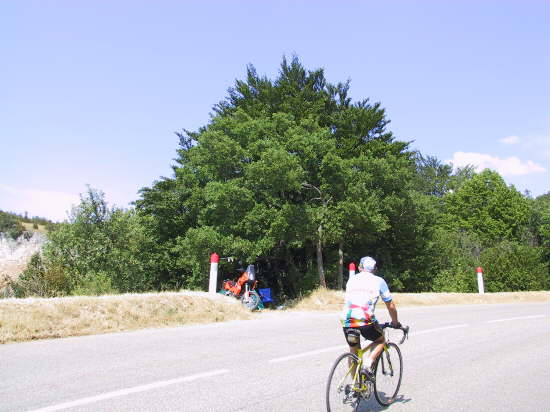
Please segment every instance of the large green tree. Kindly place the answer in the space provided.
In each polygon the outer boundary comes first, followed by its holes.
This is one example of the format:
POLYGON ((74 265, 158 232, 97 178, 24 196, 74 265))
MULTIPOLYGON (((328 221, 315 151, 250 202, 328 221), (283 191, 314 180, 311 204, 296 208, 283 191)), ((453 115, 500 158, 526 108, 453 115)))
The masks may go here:
POLYGON ((484 245, 488 246, 503 240, 521 240, 521 236, 529 221, 530 209, 527 199, 512 186, 507 186, 501 176, 496 172, 486 169, 466 182, 455 192, 446 196, 444 209, 443 224, 446 229, 452 231, 464 231, 477 234, 484 245))
POLYGON ((252 65, 248 67, 246 80, 238 80, 226 99, 215 106, 211 121, 196 132, 180 132, 180 147, 173 177, 164 179, 141 191, 142 197, 136 203, 139 210, 149 221, 174 263, 171 277, 183 276, 186 286, 205 287, 208 253, 215 251, 225 256, 236 255, 248 261, 255 261, 276 277, 273 281, 283 283, 289 294, 295 294, 301 289, 329 283, 341 287, 345 248, 349 251, 347 258, 355 259, 369 252, 366 247, 380 239, 394 224, 413 233, 412 223, 403 225, 399 218, 407 204, 396 200, 411 197, 414 162, 406 143, 396 141, 386 127, 389 122, 380 104, 370 104, 368 99, 353 103, 348 96, 349 83, 329 84, 322 70, 307 71, 295 57, 290 62, 283 59, 278 77, 273 80, 258 76, 252 65), (311 283, 309 279, 314 272, 318 281, 311 283))

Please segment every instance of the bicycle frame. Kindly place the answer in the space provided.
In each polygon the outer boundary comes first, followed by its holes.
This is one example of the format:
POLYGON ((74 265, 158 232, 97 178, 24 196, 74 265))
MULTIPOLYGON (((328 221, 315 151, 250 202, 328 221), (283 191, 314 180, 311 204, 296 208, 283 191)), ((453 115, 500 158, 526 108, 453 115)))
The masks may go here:
MULTIPOLYGON (((353 376, 353 381, 352 392, 359 393, 362 397, 367 398, 371 396, 371 391, 369 391, 369 385, 373 384, 376 378, 376 377, 369 379, 361 379, 361 371, 363 363, 363 356, 372 350, 377 343, 372 342, 364 348, 357 350, 357 354, 350 354, 356 360, 349 365, 348 371, 338 384, 338 387, 342 387, 345 380, 348 376, 353 376)), ((380 365, 382 369, 382 374, 388 374, 393 377, 394 373, 389 354, 389 344, 390 340, 387 335, 386 328, 391 327, 390 323, 386 323, 381 325, 384 335, 385 340, 383 350, 378 356, 380 359, 380 365)), ((403 336, 400 342, 401 345, 408 336, 409 328, 408 326, 403 328, 398 328, 403 331, 403 336)))
POLYGON ((356 363, 349 364, 349 369, 342 379, 338 384, 339 387, 343 385, 343 383, 347 376, 353 375, 353 391, 359 392, 363 392, 367 389, 367 385, 360 380, 360 373, 363 363, 363 355, 369 351, 372 343, 363 349, 358 349, 357 355, 352 354, 353 357, 356 358, 356 363), (353 371, 354 367, 356 369, 353 371))
MULTIPOLYGON (((372 342, 363 349, 358 349, 357 355, 352 355, 357 358, 357 363, 350 365, 348 372, 343 379, 344 379, 349 375, 353 375, 353 388, 355 391, 364 392, 367 388, 367 384, 359 379, 360 375, 360 371, 362 367, 363 363, 363 356, 371 351, 375 344, 376 343, 372 342), (351 370, 355 367, 355 371, 351 370)), ((387 353, 388 351, 387 340, 384 344, 383 352, 387 353)), ((383 371, 385 374, 384 360, 382 360, 382 365, 383 371)), ((342 385, 343 381, 338 384, 342 385)), ((393 376, 393 369, 391 372, 393 376)), ((391 362, 390 367, 391 369, 391 362)))

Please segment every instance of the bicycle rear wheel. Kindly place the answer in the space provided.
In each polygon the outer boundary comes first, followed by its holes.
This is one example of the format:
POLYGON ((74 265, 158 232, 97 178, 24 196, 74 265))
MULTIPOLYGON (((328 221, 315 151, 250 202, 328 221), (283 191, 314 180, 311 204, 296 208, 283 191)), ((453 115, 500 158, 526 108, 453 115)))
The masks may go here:
POLYGON ((346 411, 354 410, 360 400, 360 396, 352 389, 354 385, 354 376, 358 361, 358 357, 350 353, 345 353, 338 357, 333 366, 329 375, 326 388, 326 398, 327 412, 346 411))
POLYGON ((397 395, 401 384, 403 363, 401 353, 399 347, 394 343, 390 342, 379 356, 376 363, 374 371, 375 378, 374 389, 375 397, 379 404, 383 406, 386 406, 392 403, 397 395))

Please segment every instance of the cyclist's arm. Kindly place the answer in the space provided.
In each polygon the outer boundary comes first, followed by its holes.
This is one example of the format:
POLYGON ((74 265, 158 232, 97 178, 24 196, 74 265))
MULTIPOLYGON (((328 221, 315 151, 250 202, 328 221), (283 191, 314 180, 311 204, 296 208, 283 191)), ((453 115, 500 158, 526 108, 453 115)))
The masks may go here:
POLYGON ((380 289, 379 293, 387 307, 387 308, 392 320, 392 325, 396 327, 399 326, 397 311, 387 284, 385 280, 381 279, 380 289))
POLYGON ((399 325, 398 318, 397 310, 393 300, 388 300, 390 301, 385 301, 386 306, 390 315, 392 322, 393 325, 395 326, 399 325))

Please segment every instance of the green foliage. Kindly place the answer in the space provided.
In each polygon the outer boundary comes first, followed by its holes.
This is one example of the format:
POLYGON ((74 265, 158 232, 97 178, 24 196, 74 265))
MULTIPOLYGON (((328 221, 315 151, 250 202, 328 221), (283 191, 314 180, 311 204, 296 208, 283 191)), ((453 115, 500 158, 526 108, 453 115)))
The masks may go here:
POLYGON ((61 268, 70 283, 69 293, 92 293, 132 292, 152 289, 156 285, 155 272, 156 264, 153 253, 155 246, 136 212, 113 208, 109 208, 102 192, 89 188, 86 196, 81 198, 81 203, 73 209, 69 222, 60 224, 49 236, 49 241, 43 249, 47 264, 61 268))
POLYGON ((173 178, 166 178, 143 190, 135 206, 159 244, 157 252, 166 284, 197 288, 206 288, 208 273, 208 255, 214 251, 224 256, 237 256, 248 262, 256 262, 262 277, 282 295, 294 296, 325 281, 332 287, 340 287, 341 281, 338 277, 338 251, 343 252, 346 263, 367 254, 375 255, 393 291, 448 290, 473 292, 476 286, 474 273, 484 251, 498 244, 504 239, 525 244, 528 233, 539 245, 548 241, 545 209, 541 207, 535 212, 529 201, 512 187, 508 187, 497 173, 488 170, 476 175, 472 166, 456 170, 433 157, 409 152, 407 143, 396 141, 387 127, 390 121, 379 103, 370 104, 369 99, 353 102, 349 96, 349 83, 330 84, 321 70, 308 71, 294 58, 282 62, 278 76, 272 80, 258 75, 251 65, 244 80, 237 80, 226 99, 215 106, 212 120, 196 132, 179 132, 180 144, 173 178))
POLYGON ((544 259, 543 253, 544 249, 506 240, 486 248, 483 247, 481 241, 476 239, 474 235, 469 235, 465 232, 453 234, 441 231, 435 248, 439 253, 437 257, 437 274, 434 278, 433 290, 437 292, 477 292, 478 290, 475 268, 479 266, 483 267, 485 290, 489 292, 536 290, 548 290, 550 286, 550 275, 548 269, 548 261, 544 259))
MULTIPOLYGON (((5 233, 9 238, 16 239, 27 232, 23 223, 32 223, 33 230, 39 230, 39 225, 43 225, 48 232, 52 230, 55 226, 55 224, 49 220, 41 217, 36 216, 29 218, 26 211, 23 216, 15 213, 0 211, 0 233, 5 233)), ((30 232, 26 235, 31 236, 30 232)))
POLYGON ((531 241, 532 244, 543 247, 545 259, 550 262, 550 194, 545 194, 531 201, 532 213, 530 225, 527 235, 527 241, 531 241))
POLYGON ((514 241, 521 241, 521 235, 529 220, 530 210, 528 201, 513 187, 508 187, 500 175, 488 169, 476 175, 466 182, 455 192, 446 196, 442 222, 445 228, 450 231, 464 230, 478 235, 485 246, 491 245, 504 239, 514 241))
POLYGON ((113 283, 110 275, 106 273, 100 272, 99 273, 89 274, 88 276, 78 279, 78 282, 73 286, 72 295, 89 296, 96 296, 103 295, 114 294, 118 291, 113 287, 113 283))
POLYGON ((433 282, 431 289, 436 292, 455 292, 470 293, 477 292, 477 279, 475 273, 475 268, 480 265, 480 256, 482 249, 481 242, 475 234, 464 231, 458 232, 451 232, 438 228, 435 233, 431 247, 433 254, 432 269, 434 273, 433 282))
POLYGON ((472 166, 468 166, 460 168, 453 173, 453 169, 452 165, 443 163, 435 157, 431 156, 424 157, 421 153, 416 153, 415 156, 417 177, 416 188, 421 193, 439 198, 443 197, 448 193, 454 192, 461 188, 462 184, 471 179, 475 174, 474 170, 472 166))
MULTIPOLYGON (((246 81, 237 81, 226 100, 218 104, 211 122, 197 132, 180 133, 180 147, 174 177, 157 182, 150 188, 141 189, 142 198, 135 202, 140 214, 147 217, 152 231, 161 242, 161 247, 170 258, 169 279, 188 287, 205 287, 208 273, 205 267, 210 252, 215 251, 223 256, 238 256, 249 262, 258 261, 260 269, 275 271, 273 281, 291 295, 303 287, 316 286, 308 274, 315 270, 315 249, 320 248, 324 265, 332 270, 336 267, 332 258, 338 244, 350 249, 360 241, 373 243, 395 227, 401 228, 401 234, 412 228, 412 224, 405 225, 399 219, 409 201, 400 201, 410 196, 414 174, 414 163, 405 143, 396 141, 385 128, 389 121, 379 103, 371 105, 367 99, 353 104, 348 96, 349 84, 329 85, 322 70, 307 71, 295 57, 290 62, 283 58, 279 75, 275 80, 259 77, 252 66, 248 67, 246 81)), ((324 268, 317 266, 318 277, 324 268)))
POLYGON ((17 280, 11 285, 15 293, 16 297, 27 297, 31 296, 48 297, 62 296, 70 293, 70 282, 64 270, 56 264, 49 264, 39 253, 33 255, 27 267, 17 280))
MULTIPOLYGON (((499 173, 487 170, 477 174, 471 166, 456 170, 435 158, 410 151, 407 143, 396 140, 388 128, 390 121, 380 103, 371 103, 369 99, 353 102, 349 96, 350 82, 329 84, 322 69, 307 71, 295 57, 290 62, 284 58, 276 79, 261 78, 250 65, 244 80, 237 80, 226 99, 216 105, 210 122, 195 132, 185 130, 177 134, 180 142, 173 175, 142 189, 134 211, 108 207, 101 192, 90 188, 66 222, 56 226, 40 260, 35 259, 18 283, 22 295, 95 294, 181 288, 206 289, 208 285, 208 257, 212 252, 241 259, 244 264, 255 262, 262 287, 270 286, 279 298, 293 298, 324 284, 340 288, 343 280, 339 258, 342 253, 346 264, 368 254, 375 257, 392 291, 418 291, 477 292, 475 266, 485 267, 488 291, 548 289, 548 263, 550 259, 550 195, 531 199, 505 184, 499 173)), ((232 277, 238 263, 221 262, 221 278, 232 277)), ((0 224, 9 225, 8 219, 0 213, 0 224)))
POLYGON ((0 210, 0 233, 5 233, 9 237, 13 239, 17 239, 18 237, 22 235, 25 229, 16 215, 10 213, 4 212, 0 210))
POLYGON ((543 249, 538 247, 532 247, 520 244, 516 242, 504 241, 483 251, 480 257, 480 261, 484 271, 484 279, 485 287, 488 292, 513 291, 540 290, 550 290, 550 277, 548 263, 542 260, 543 249))

